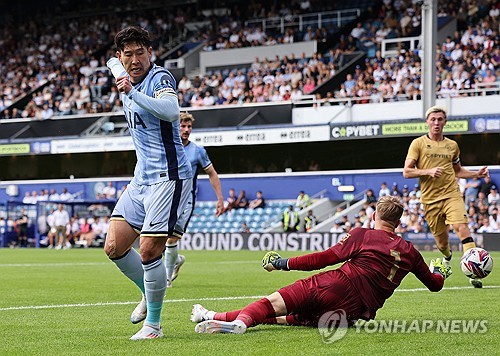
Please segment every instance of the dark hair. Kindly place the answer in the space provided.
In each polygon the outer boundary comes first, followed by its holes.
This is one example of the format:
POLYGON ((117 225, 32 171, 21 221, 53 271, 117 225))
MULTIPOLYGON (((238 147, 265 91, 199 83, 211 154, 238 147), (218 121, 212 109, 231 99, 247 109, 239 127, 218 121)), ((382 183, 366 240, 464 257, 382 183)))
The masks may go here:
POLYGON ((126 45, 130 43, 134 43, 143 46, 147 48, 151 47, 151 39, 148 31, 140 27, 136 26, 130 26, 118 32, 115 37, 115 46, 118 51, 123 51, 126 45))

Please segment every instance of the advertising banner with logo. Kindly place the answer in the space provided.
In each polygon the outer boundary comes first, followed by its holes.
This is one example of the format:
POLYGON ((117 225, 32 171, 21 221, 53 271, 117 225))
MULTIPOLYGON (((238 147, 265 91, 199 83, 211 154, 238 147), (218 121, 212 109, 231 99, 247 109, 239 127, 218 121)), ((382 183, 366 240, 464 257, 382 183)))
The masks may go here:
POLYGON ((331 139, 337 140, 338 139, 364 138, 370 138, 374 137, 381 136, 381 124, 371 124, 349 125, 337 125, 331 124, 331 129, 330 131, 331 135, 331 139))
POLYGON ((500 133, 500 118, 496 117, 497 118, 475 118, 471 119, 471 131, 478 132, 478 133, 487 132, 496 132, 500 133))
MULTIPOLYGON (((406 122, 398 123, 382 124, 382 136, 394 136, 417 135, 422 135, 428 132, 428 125, 423 121, 421 122, 406 122)), ((449 120, 444 128, 444 133, 451 133, 468 132, 469 125, 468 124, 468 120, 449 120)))
POLYGON ((260 251, 268 251, 272 250, 281 251, 322 251, 334 245, 337 241, 337 234, 329 233, 230 233, 196 233, 192 234, 186 233, 178 243, 179 250, 220 250, 237 251, 241 250, 260 251))
MULTIPOLYGON (((328 233, 192 233, 194 234, 186 233, 178 244, 180 250, 218 250, 237 251, 241 250, 260 251, 321 251, 327 249, 337 243, 344 234, 328 233)), ((412 242, 418 249, 425 250, 430 250, 434 248, 435 242, 434 237, 429 233, 406 233, 403 237, 407 240, 412 242)), ((455 234, 450 234, 450 244, 453 246, 458 246, 459 240, 455 234)))
POLYGON ((25 143, 21 144, 0 144, 0 155, 12 155, 29 154, 30 152, 30 144, 28 143, 25 143))

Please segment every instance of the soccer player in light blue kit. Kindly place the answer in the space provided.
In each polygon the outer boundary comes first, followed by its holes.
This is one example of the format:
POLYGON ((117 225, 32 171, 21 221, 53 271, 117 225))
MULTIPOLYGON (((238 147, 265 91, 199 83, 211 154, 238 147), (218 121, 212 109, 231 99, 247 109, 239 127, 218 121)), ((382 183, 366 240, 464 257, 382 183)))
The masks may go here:
POLYGON ((116 78, 116 86, 121 93, 125 115, 136 151, 137 162, 132 180, 118 201, 112 214, 111 221, 105 244, 105 253, 129 279, 136 284, 143 294, 143 298, 132 314, 131 319, 132 323, 137 323, 145 319, 144 325, 130 340, 139 340, 163 337, 163 333, 160 323, 161 313, 166 287, 166 272, 162 262, 162 255, 168 238, 174 236, 182 237, 183 226, 178 223, 178 219, 183 211, 190 195, 192 184, 192 171, 180 139, 178 99, 176 93, 176 82, 172 75, 163 68, 151 63, 152 50, 149 32, 139 27, 127 27, 116 34, 115 41, 117 57, 107 62, 116 78), (131 246, 140 235, 140 254, 131 246), (126 71, 119 74, 116 68, 126 71))
MULTIPOLYGON (((187 157, 191 164, 193 175, 193 187, 190 198, 183 213, 178 222, 184 227, 184 231, 186 230, 194 210, 195 205, 198 173, 202 170, 207 173, 211 184, 217 198, 215 215, 220 216, 224 211, 224 201, 221 188, 221 184, 217 173, 204 147, 198 145, 188 140, 192 130, 192 125, 195 120, 191 113, 185 112, 180 112, 180 132, 182 143, 185 149, 187 157)), ((180 268, 186 259, 183 255, 179 255, 177 245, 178 237, 170 237, 167 241, 165 259, 165 264, 167 272, 167 288, 171 287, 172 282, 177 276, 180 268)))

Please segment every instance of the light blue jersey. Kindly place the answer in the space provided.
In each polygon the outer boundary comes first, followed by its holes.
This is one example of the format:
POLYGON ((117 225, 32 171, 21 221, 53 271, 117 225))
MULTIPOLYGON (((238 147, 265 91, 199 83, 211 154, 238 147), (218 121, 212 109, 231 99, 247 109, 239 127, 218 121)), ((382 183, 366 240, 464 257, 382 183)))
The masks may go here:
MULTIPOLYGON (((135 147, 137 159, 133 181, 140 185, 150 185, 161 181, 170 180, 188 179, 192 177, 191 168, 183 147, 180 136, 179 119, 172 122, 161 119, 141 107, 132 99, 126 95, 122 94, 125 117, 128 123, 130 133, 135 147)), ((160 98, 169 95, 176 96, 176 82, 170 72, 159 66, 153 64, 147 75, 140 83, 134 84, 134 90, 153 98, 160 98)))
POLYGON ((193 142, 189 141, 187 145, 184 148, 188 159, 191 165, 193 176, 193 192, 196 192, 196 185, 198 173, 200 172, 200 169, 203 170, 207 169, 212 163, 208 156, 207 152, 203 146, 199 146, 193 142))
POLYGON ((196 196, 197 184, 197 177, 200 169, 204 170, 212 165, 212 164, 204 147, 199 146, 192 142, 188 142, 187 146, 184 146, 188 159, 191 164, 193 175, 192 184, 192 190, 189 198, 187 202, 186 206, 179 219, 178 224, 183 227, 184 232, 188 225, 192 215, 194 211, 196 196))

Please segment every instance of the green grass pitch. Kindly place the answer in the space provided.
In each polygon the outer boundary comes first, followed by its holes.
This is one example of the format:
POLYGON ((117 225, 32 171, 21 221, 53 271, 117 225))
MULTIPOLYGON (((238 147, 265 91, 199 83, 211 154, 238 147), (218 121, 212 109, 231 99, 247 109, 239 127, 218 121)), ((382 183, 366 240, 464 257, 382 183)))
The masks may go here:
MULTIPOLYGON (((484 280, 486 288, 480 290, 472 289, 459 269, 457 253, 453 261, 454 274, 446 281, 445 289, 438 293, 423 291, 421 283, 411 274, 377 314, 377 320, 486 320, 487 331, 482 333, 438 333, 435 328, 424 332, 398 333, 358 332, 352 327, 343 339, 330 344, 324 343, 316 328, 264 325, 249 329, 245 335, 196 334, 189 318, 192 304, 199 302, 208 308, 219 311, 238 309, 261 296, 266 296, 280 287, 311 274, 302 272, 263 271, 260 264, 264 252, 183 251, 187 259, 172 289, 168 289, 162 316, 165 338, 156 340, 134 341, 128 340, 140 327, 129 322, 131 312, 140 298, 139 292, 106 257, 101 249, 77 249, 60 251, 27 249, 0 249, 0 355, 135 355, 185 354, 202 355, 227 354, 309 354, 313 355, 328 354, 356 355, 363 354, 418 354, 491 355, 500 353, 500 273, 494 269, 492 274, 484 280)), ((440 255, 435 252, 423 254, 427 261, 440 255)), ((495 262, 500 264, 500 253, 492 253, 495 262)), ((282 252, 283 257, 298 254, 282 252)))

